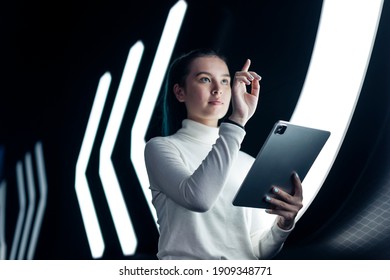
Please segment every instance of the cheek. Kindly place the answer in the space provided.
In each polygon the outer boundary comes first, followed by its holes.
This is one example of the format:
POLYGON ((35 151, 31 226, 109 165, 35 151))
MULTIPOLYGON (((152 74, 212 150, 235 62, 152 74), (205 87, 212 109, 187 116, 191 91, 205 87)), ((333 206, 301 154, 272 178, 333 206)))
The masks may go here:
POLYGON ((192 111, 192 110, 197 108, 203 106, 206 101, 205 97, 201 94, 199 94, 192 92, 192 94, 187 95, 185 103, 187 108, 187 111, 192 111))
POLYGON ((229 103, 231 99, 231 91, 227 91, 226 93, 225 91, 224 97, 226 102, 229 103))
POLYGON ((204 96, 200 94, 193 94, 187 97, 189 98, 187 100, 190 102, 195 104, 200 103, 205 100, 204 96))
POLYGON ((231 94, 232 93, 228 92, 224 94, 223 98, 224 104, 226 111, 228 110, 231 102, 231 94))
POLYGON ((210 95, 208 91, 206 90, 200 90, 192 92, 191 97, 190 95, 191 101, 192 101, 196 103, 200 103, 205 102, 209 99, 210 95))

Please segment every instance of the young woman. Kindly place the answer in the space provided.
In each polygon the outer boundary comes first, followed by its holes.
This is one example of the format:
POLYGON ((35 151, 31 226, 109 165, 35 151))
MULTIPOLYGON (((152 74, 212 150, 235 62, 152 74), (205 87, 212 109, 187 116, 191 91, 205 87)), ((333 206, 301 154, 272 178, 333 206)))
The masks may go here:
POLYGON ((166 136, 153 138, 146 143, 145 158, 155 208, 157 212, 160 235, 157 258, 162 259, 259 259, 272 258, 279 251, 294 225, 295 218, 302 205, 302 190, 301 183, 297 175, 292 178, 295 185, 295 195, 289 195, 275 186, 273 190, 278 198, 265 198, 273 205, 272 209, 265 210, 232 206, 232 200, 252 164, 254 159, 239 149, 246 133, 244 127, 256 110, 259 96, 261 76, 250 70, 250 59, 246 61, 241 71, 236 72, 232 81, 226 61, 222 56, 213 51, 205 50, 195 50, 177 59, 172 63, 167 78, 163 124, 166 136), (221 122, 229 110, 230 103, 232 103, 231 114, 221 122), (246 92, 249 85, 250 93, 246 92))

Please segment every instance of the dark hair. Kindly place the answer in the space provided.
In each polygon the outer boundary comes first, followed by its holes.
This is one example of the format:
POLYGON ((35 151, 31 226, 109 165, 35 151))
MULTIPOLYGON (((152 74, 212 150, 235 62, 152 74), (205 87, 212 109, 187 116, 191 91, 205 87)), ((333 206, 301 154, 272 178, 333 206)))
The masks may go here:
POLYGON ((179 84, 181 87, 185 87, 185 81, 190 71, 190 66, 193 60, 200 57, 216 56, 227 63, 227 59, 217 51, 210 49, 196 49, 177 58, 171 63, 166 77, 162 103, 162 135, 165 136, 173 134, 180 128, 181 128, 182 122, 187 116, 185 104, 178 101, 173 93, 173 88, 175 84, 179 84))

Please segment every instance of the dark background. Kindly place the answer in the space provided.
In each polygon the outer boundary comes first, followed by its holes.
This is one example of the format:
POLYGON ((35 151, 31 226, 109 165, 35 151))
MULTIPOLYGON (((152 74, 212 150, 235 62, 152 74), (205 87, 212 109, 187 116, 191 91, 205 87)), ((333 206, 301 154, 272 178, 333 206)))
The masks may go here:
MULTIPOLYGON (((91 255, 74 189, 75 168, 99 79, 107 70, 113 77, 87 170, 87 176, 97 210, 106 246, 103 259, 151 259, 155 257, 158 234, 129 157, 131 129, 169 9, 178 1, 109 1, 105 0, 85 1, 8 1, 0 10, 1 77, 0 102, 0 144, 4 149, 4 167, 0 175, 0 182, 4 179, 7 183, 6 239, 9 253, 13 238, 18 208, 15 168, 17 162, 24 159, 25 153, 33 151, 35 143, 42 141, 48 184, 47 206, 39 240, 35 255, 35 259, 91 259, 91 255), (138 238, 137 253, 133 256, 123 256, 103 192, 98 172, 99 149, 129 50, 138 39, 143 41, 145 48, 138 73, 119 133, 112 158, 138 238)), ((277 259, 390 259, 390 210, 389 87, 389 4, 385 1, 371 60, 358 104, 344 143, 329 175, 316 199, 296 226, 277 259)), ((242 149, 252 155, 256 154, 275 121, 281 119, 288 120, 293 112, 301 91, 311 57, 323 1, 312 0, 295 2, 291 1, 223 1, 187 0, 187 12, 173 54, 173 58, 196 47, 209 47, 218 49, 228 57, 231 71, 239 70, 247 57, 252 59, 252 68, 263 76, 260 106, 254 117, 247 125, 247 134, 242 149)), ((159 134, 160 114, 156 108, 146 139, 159 134)))

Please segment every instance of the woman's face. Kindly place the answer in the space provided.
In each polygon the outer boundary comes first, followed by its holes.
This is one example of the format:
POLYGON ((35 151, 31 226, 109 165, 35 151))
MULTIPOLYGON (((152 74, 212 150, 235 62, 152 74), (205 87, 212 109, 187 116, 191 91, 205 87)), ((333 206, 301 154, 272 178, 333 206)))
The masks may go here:
POLYGON ((225 62, 216 56, 208 56, 206 57, 200 57, 193 60, 190 66, 190 71, 185 81, 185 86, 181 87, 176 83, 174 87, 174 92, 178 100, 185 103, 188 118, 206 125, 216 127, 218 124, 218 120, 224 117, 228 110, 231 98, 230 74, 227 66, 225 62))

